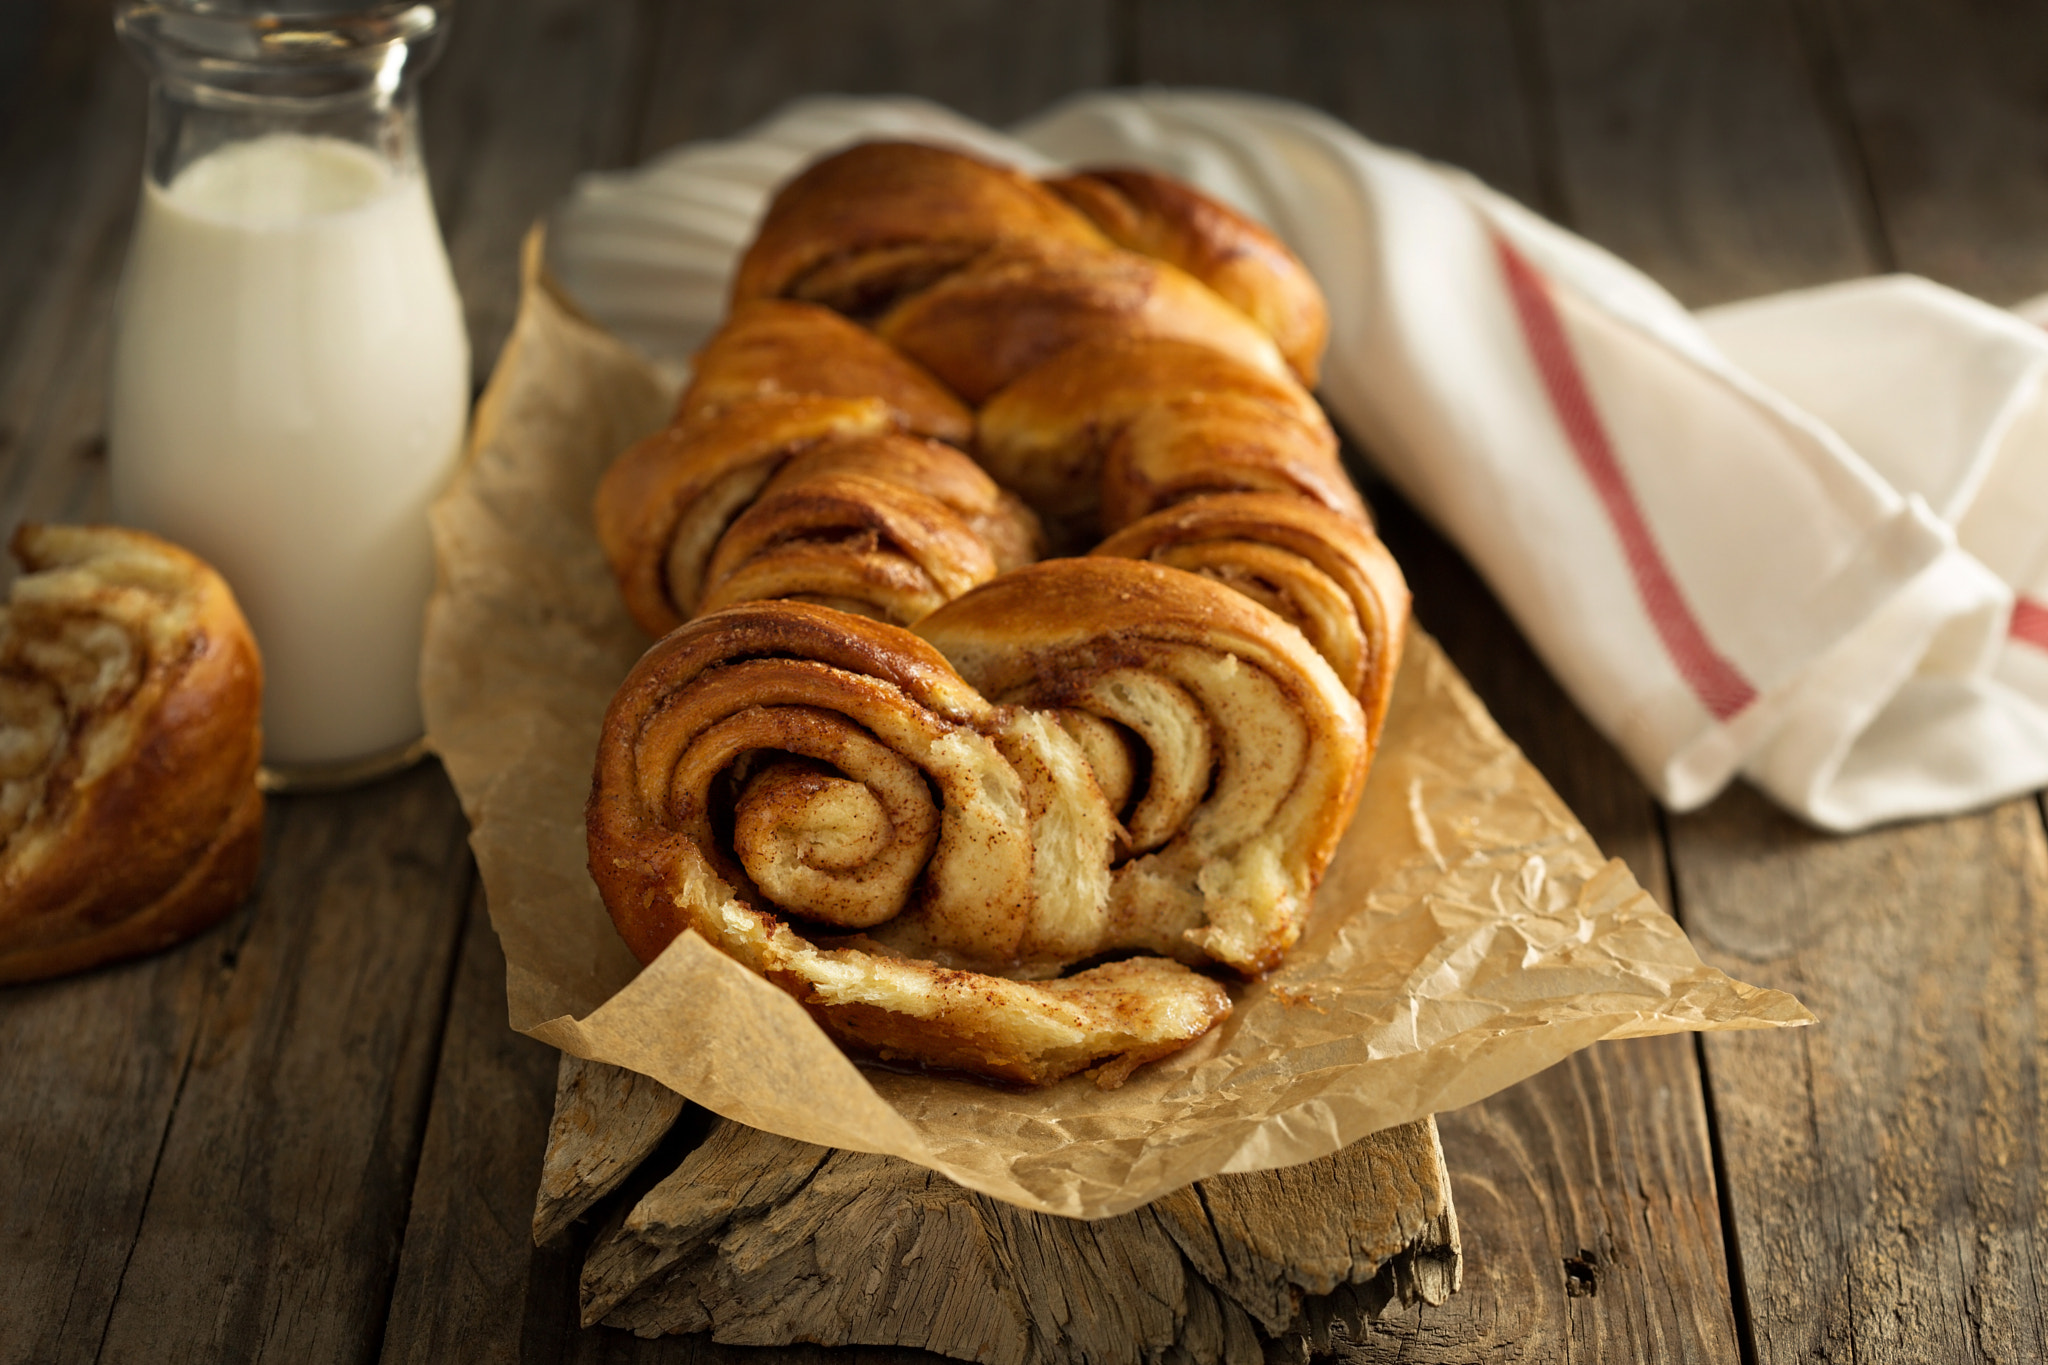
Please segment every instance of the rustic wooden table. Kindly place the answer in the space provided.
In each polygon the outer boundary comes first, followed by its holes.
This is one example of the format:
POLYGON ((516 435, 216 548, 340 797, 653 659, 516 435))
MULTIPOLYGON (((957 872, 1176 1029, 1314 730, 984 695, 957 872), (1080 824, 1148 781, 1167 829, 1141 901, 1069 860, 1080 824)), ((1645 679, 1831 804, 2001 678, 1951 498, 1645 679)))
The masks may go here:
MULTIPOLYGON (((1082 88, 1133 82, 1234 86, 1305 99, 1379 139, 1453 161, 1622 254, 1696 305, 1889 269, 1916 270, 2000 303, 2048 288, 2048 8, 2033 0, 1296 0, 893 0, 468 0, 424 103, 437 198, 484 372, 510 320, 519 234, 587 167, 627 164, 678 141, 733 132, 803 91, 909 91, 1002 123, 1082 88)), ((1462 1294, 1383 1324, 1354 1360, 2038 1360, 2048 1356, 2048 1102, 2039 1067, 2048 1026, 2048 850, 2039 801, 1842 839, 1811 833, 1742 789, 1689 816, 1667 816, 1563 696, 1465 563, 1384 488, 1372 490, 1431 629, 1600 840, 1680 915, 1706 957, 1745 979, 1795 991, 1824 1021, 1806 1032, 1606 1043, 1485 1103, 1440 1117, 1467 1253, 1462 1294)), ((447 780, 433 764, 348 795, 273 800, 265 872, 251 905, 197 942, 150 960, 0 995, 0 1361, 894 1360, 916 1353, 745 1350, 575 1327, 573 1252, 534 1252, 526 1235, 556 1056, 505 1028, 502 971, 447 780)), ((143 82, 112 40, 104 0, 0 3, 0 510, 6 518, 90 518, 102 509, 102 405, 110 311, 139 178, 143 82)))

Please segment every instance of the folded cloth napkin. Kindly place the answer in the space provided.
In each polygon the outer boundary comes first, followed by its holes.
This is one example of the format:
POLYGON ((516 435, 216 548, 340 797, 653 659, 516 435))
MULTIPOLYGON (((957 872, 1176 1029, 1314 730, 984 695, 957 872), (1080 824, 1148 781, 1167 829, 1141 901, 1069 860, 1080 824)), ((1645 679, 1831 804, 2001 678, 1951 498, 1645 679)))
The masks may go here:
POLYGON ((941 142, 1038 170, 1084 163, 1144 164, 1185 178, 1270 225, 1304 260, 1329 295, 1333 325, 1322 398, 1380 468, 1479 568, 1568 691, 1667 805, 1683 811, 1707 801, 1739 772, 1813 824, 1839 830, 1977 806, 2048 784, 2048 336, 2011 314, 1918 278, 1887 276, 1692 313, 1640 272, 1456 171, 1374 145, 1340 123, 1298 105, 1244 95, 1145 91, 1082 96, 1004 136, 921 101, 833 98, 803 100, 739 140, 685 146, 634 172, 586 176, 557 215, 551 253, 559 276, 590 313, 657 355, 681 363, 724 316, 729 275, 775 185, 821 152, 859 140, 902 137, 941 142))

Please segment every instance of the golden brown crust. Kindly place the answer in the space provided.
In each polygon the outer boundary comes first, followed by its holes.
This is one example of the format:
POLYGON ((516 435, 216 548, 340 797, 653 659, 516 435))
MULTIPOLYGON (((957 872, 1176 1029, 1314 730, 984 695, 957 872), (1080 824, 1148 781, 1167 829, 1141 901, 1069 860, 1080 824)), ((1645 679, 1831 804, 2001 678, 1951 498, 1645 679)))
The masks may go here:
POLYGON ((998 393, 978 414, 977 451, 986 469, 1049 518, 1098 518, 1110 530, 1187 497, 1227 490, 1292 492, 1362 522, 1365 510, 1341 465, 1335 434, 1311 396, 1288 378, 1259 371, 1207 346, 1176 338, 1115 336, 1077 343, 998 393))
POLYGON ((1005 567, 1034 558, 1044 543, 1035 516, 954 447, 896 432, 889 407, 876 399, 778 396, 751 398, 648 437, 624 453, 601 481, 595 504, 598 532, 630 613, 651 634, 662 634, 694 615, 739 601, 785 596, 829 602, 905 624, 1005 567))
POLYGON ((696 610, 703 613, 742 601, 782 598, 821 601, 896 624, 908 624, 1007 567, 1033 559, 1040 542, 1036 518, 960 452, 937 442, 885 435, 817 446, 790 459, 721 537, 707 568, 696 610))
POLYGON ((1046 181, 1047 186, 1078 209, 1119 246, 1166 261, 1198 279, 1254 320, 1274 341, 1297 377, 1312 388, 1317 381, 1320 359, 1328 334, 1328 315, 1321 292, 1301 262, 1265 228, 1183 182, 1153 172, 1131 168, 1096 168, 1046 181))
POLYGON ((739 602, 773 599, 828 600, 847 610, 906 625, 996 573, 993 559, 949 507, 916 489, 862 474, 838 473, 814 478, 758 500, 722 538, 710 566, 700 608, 706 612, 739 602))
POLYGON ((0 688, 7 692, 4 791, 6 839, 0 850, 0 982, 36 979, 162 948, 212 925, 248 895, 260 855, 262 801, 255 784, 260 754, 261 666, 253 641, 225 583, 198 559, 152 536, 120 528, 29 525, 17 531, 12 548, 23 568, 0 623, 0 688))
POLYGON ((1045 1084, 1081 1070, 1091 1070, 1102 1088, 1116 1089, 1136 1067, 1178 1051, 1230 1013, 1230 997, 1222 984, 1161 958, 1130 958, 1051 981, 1020 983, 962 973, 933 973, 934 1009, 921 1016, 856 1002, 825 1004, 811 988, 798 994, 830 1033, 858 1051, 889 1061, 907 1061, 1029 1085, 1045 1084), (1075 1041, 1027 1033, 1011 1026, 1024 1011, 1051 1016, 1081 1036, 1075 1041))
POLYGON ((892 430, 895 422, 886 404, 873 398, 785 397, 740 404, 697 423, 671 426, 636 443, 615 461, 599 484, 594 505, 596 528, 629 612, 650 635, 666 634, 695 611, 704 573, 718 540, 789 457, 829 439, 874 435, 892 430))
POLYGON ((698 422, 734 405, 764 397, 812 395, 839 398, 879 398, 888 405, 898 425, 907 431, 963 447, 972 436, 973 414, 922 367, 865 329, 824 307, 801 302, 763 299, 736 306, 725 325, 695 358, 691 382, 677 408, 678 423, 698 422))
POLYGON ((793 457, 762 490, 764 499, 783 489, 822 477, 849 473, 884 480, 924 493, 954 513, 983 545, 999 572, 1038 559, 1044 547, 1036 516, 1016 496, 1001 488, 985 470, 955 449, 934 441, 888 435, 824 444, 793 457))
POLYGON ((1081 215, 1029 176, 952 150, 915 143, 875 142, 859 145, 813 164, 778 191, 735 275, 734 301, 786 296, 810 300, 858 317, 885 306, 907 290, 923 287, 988 250, 1008 243, 1105 249, 1109 244, 1081 215))
POLYGON ((1397 563, 1378 537, 1364 526, 1303 499, 1280 494, 1234 493, 1193 498, 1151 515, 1116 532, 1094 549, 1093 554, 1146 560, 1210 577, 1259 603, 1297 627, 1333 667, 1364 708, 1369 742, 1376 745, 1398 667, 1410 609, 1410 593, 1397 563))
POLYGON ((1166 337, 1199 343, 1256 370, 1283 376, 1286 367, 1266 333, 1212 292, 1171 265, 1131 252, 1068 250, 1039 246, 988 254, 905 299, 876 320, 876 332, 919 362, 970 403, 978 404, 1035 367, 1081 342, 1106 336, 1166 337))

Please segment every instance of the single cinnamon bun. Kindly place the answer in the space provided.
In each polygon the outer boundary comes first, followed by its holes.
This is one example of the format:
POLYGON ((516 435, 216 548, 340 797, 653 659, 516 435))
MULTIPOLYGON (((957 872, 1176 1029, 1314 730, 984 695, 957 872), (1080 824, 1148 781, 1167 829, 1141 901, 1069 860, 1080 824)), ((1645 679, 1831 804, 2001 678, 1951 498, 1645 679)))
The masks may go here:
POLYGON ((1094 1066, 1115 1081, 1139 1063, 1186 1045, 1229 1012, 1228 993, 1206 977, 1164 960, 1116 963, 1052 980, 1064 964, 1084 958, 1101 936, 1117 824, 1078 744, 1054 719, 990 705, 921 640, 899 629, 807 603, 761 602, 730 608, 682 626, 647 652, 606 714, 587 817, 591 873, 627 945, 646 962, 689 928, 797 998, 833 1035, 858 1048, 1039 1084, 1094 1066))
POLYGON ((872 141, 815 162, 778 191, 735 275, 734 304, 772 297, 811 301, 868 322, 973 404, 1091 327, 1204 340, 1255 366, 1313 381, 1328 325, 1321 297, 1299 262, 1263 228, 1192 188, 1144 171, 1097 170, 1044 183, 964 153, 917 143, 872 141), (983 362, 977 349, 1000 351, 999 362, 983 362))
POLYGON ((257 787, 262 669, 251 635, 224 581, 196 557, 146 533, 118 528, 26 524, 14 536, 11 549, 23 570, 0 613, 0 983, 39 979, 161 949, 212 925, 248 896, 260 862, 263 800, 257 787))
POLYGON ((895 430, 895 419, 883 400, 792 396, 742 403, 697 423, 674 424, 641 440, 614 461, 599 484, 594 505, 596 529, 630 614, 649 634, 662 635, 695 613, 707 566, 720 538, 791 455, 830 439, 881 434, 895 430))

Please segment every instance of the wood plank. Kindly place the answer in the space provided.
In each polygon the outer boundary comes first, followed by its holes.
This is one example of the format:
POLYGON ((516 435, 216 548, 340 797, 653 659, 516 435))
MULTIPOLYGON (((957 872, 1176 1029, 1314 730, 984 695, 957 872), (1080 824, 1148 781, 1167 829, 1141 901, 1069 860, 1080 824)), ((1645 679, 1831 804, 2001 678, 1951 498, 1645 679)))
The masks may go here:
POLYGON ((574 1328, 574 1266, 567 1252, 536 1254, 528 1234, 533 1204, 530 1188, 542 1161, 559 1054, 512 1031, 506 1023, 505 962, 487 917, 480 884, 471 898, 439 1061, 439 1069, 382 1348, 383 1361, 433 1365, 460 1360, 517 1360, 530 1317, 553 1318, 533 1325, 544 1336, 563 1341, 574 1328), (551 1260, 564 1260, 567 1280, 547 1278, 551 1260))
POLYGON ((7 7, 0 19, 0 198, 10 209, 0 220, 0 367, 14 363, 28 302, 73 242, 72 216, 83 187, 109 170, 121 171, 121 161, 110 168, 85 164, 80 153, 90 147, 111 151, 110 130, 117 122, 130 145, 125 165, 138 168, 142 128, 107 118, 110 87, 123 86, 131 94, 115 105, 130 105, 142 86, 140 74, 117 49, 106 6, 40 0, 7 7))
POLYGON ((9 527, 25 518, 80 520, 103 514, 104 505, 104 403, 112 302, 129 235, 140 172, 145 87, 139 68, 118 48, 103 6, 49 5, 36 66, 0 146, 0 300, 0 523, 9 527))
POLYGON ((1284 1171, 1214 1177, 1124 1215, 1087 1223, 1027 1212, 968 1191, 900 1159, 828 1150, 714 1119, 707 1136, 644 1195, 624 1200, 591 1251, 582 1276, 583 1318, 647 1334, 710 1331, 727 1342, 915 1345, 955 1358, 1015 1365, 1136 1361, 1172 1355, 1258 1365, 1270 1341, 1296 1351, 1327 1343, 1333 1324, 1361 1325, 1393 1303, 1444 1302, 1459 1277, 1457 1235, 1434 1126, 1424 1121, 1374 1135, 1326 1158, 1284 1171))
POLYGON ((1285 5, 1248 0, 1138 0, 1133 19, 1132 79, 1174 86, 1219 86, 1280 95, 1321 108, 1377 141, 1452 163, 1548 214, 1560 211, 1552 192, 1547 106, 1538 71, 1530 68, 1513 0, 1295 0, 1285 5))
POLYGON ((579 0, 496 0, 491 6, 457 11, 441 63, 426 76, 422 97, 423 138, 438 212, 470 328, 473 376, 480 389, 517 311, 519 245, 531 224, 551 209, 579 171, 618 164, 628 154, 637 112, 646 26, 638 7, 625 4, 590 5, 579 0))
POLYGON ((1072 91, 1109 83, 1113 76, 1113 6, 1109 0, 1044 0, 1026 7, 1001 0, 952 0, 941 6, 918 0, 710 0, 665 8, 636 156, 642 159, 682 141, 731 135, 766 116, 796 96, 815 93, 910 94, 937 101, 971 117, 1000 125, 1024 118, 1072 91))
POLYGON ((375 1337, 404 1210, 444 994, 453 916, 443 902, 468 886, 463 825, 444 777, 430 766, 351 796, 273 801, 264 875, 253 903, 222 926, 158 957, 0 995, 0 1080, 11 1100, 0 1112, 1 1244, 10 1248, 10 1311, 0 1315, 0 1361, 61 1362, 132 1350, 151 1359, 355 1358, 375 1337))
MULTIPOLYGON (((1599 1046, 1482 1104, 1438 1117, 1466 1247, 1466 1287, 1447 1304, 1380 1323, 1368 1338, 1345 1345, 1344 1360, 1462 1361, 1507 1351, 1524 1360, 1733 1360, 1738 1350, 1699 1070, 1689 1039, 1656 1039, 1599 1046)), ((1552 213, 1570 199, 1558 178, 1565 148, 1545 140, 1554 118, 1543 51, 1507 4, 1310 6, 1308 24, 1294 35, 1262 5, 1146 4, 1139 69, 1150 79, 1256 88, 1325 105, 1372 137, 1466 163, 1489 181, 1552 213)), ((1616 752, 1569 702, 1467 563, 1384 484, 1368 487, 1387 539, 1415 587, 1418 620, 1440 639, 1497 718, 1608 851, 1627 860, 1643 884, 1668 904, 1666 864, 1656 805, 1616 752)))
POLYGON ((2041 113, 2048 45, 2048 8, 2021 0, 1959 6, 1939 0, 1791 0, 1806 24, 1816 68, 1838 96, 1896 267, 1917 272, 2003 305, 2048 290, 2048 254, 2041 249, 2042 224, 2048 221, 2048 125, 2041 113))
POLYGON ((532 1220, 533 1241, 538 1245, 554 1241, 608 1193, 623 1184, 648 1158, 675 1127, 686 1105, 682 1097, 650 1078, 606 1063, 593 1062, 565 1053, 560 1056, 553 1110, 532 1220))
POLYGON ((1633 262, 1693 307, 1867 273, 1879 266, 1874 226, 1863 213, 1857 174, 1829 122, 1827 100, 1815 87, 1798 26, 1779 0, 1664 0, 1651 6, 1625 0, 1542 0, 1535 28, 1542 61, 1555 95, 1560 187, 1574 228, 1633 262))
POLYGON ((437 764, 344 794, 272 800, 274 839, 247 934, 236 947, 217 1006, 203 1018, 100 1349, 113 1359, 318 1361, 360 1359, 376 1341, 398 1255, 462 916, 473 878, 459 806, 437 764))
POLYGON ((0 1175, 0 1256, 7 1266, 7 1311, 0 1314, 0 1360, 12 1365, 66 1365, 95 1359, 155 1178, 164 1136, 186 1080, 204 1022, 219 1009, 251 916, 247 909, 171 952, 68 979, 0 991, 0 1175))
POLYGON ((1779 1048, 1734 1035, 1709 1039, 1707 1053, 1754 1328, 1756 1358, 1765 1362, 1841 1359, 1883 1362, 2048 1359, 2048 1168, 2043 1168, 2041 1058, 2047 1045, 2048 845, 2034 801, 2011 802, 1991 813, 1838 838, 1804 829, 1745 789, 1673 825, 1679 884, 1697 940, 1710 961, 1798 993, 1822 1023, 1779 1048))

